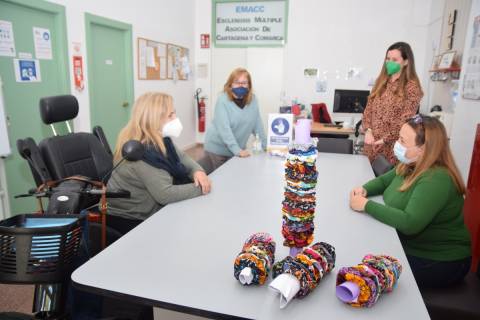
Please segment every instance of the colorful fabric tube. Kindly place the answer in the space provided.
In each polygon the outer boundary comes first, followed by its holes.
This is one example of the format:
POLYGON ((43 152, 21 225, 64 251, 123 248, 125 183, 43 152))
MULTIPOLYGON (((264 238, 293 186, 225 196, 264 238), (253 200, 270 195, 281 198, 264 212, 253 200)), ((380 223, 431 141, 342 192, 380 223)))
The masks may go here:
POLYGON ((344 267, 339 270, 336 281, 337 286, 347 281, 355 283, 360 288, 359 293, 357 298, 352 301, 347 303, 354 307, 372 307, 378 300, 381 294, 385 292, 391 292, 398 282, 402 270, 402 266, 396 258, 385 255, 376 255, 368 254, 362 259, 362 263, 352 267, 344 267))
POLYGON ((316 167, 317 150, 315 144, 311 143, 306 145, 298 144, 294 144, 290 145, 289 150, 285 164, 285 186, 284 199, 282 202, 282 213, 283 217, 282 228, 282 234, 285 239, 283 244, 288 247, 295 248, 302 248, 311 244, 313 240, 314 226, 313 222, 314 218, 316 203, 316 186, 318 174, 316 167))
POLYGON ((241 251, 237 256, 234 263, 234 275, 237 280, 239 280, 239 276, 243 269, 247 267, 251 268, 253 279, 250 284, 264 284, 270 272, 273 263, 274 263, 276 243, 275 242, 270 234, 261 232, 262 233, 256 233, 250 236, 245 242, 241 251))
POLYGON ((294 257, 289 256, 273 265, 273 277, 275 278, 281 274, 287 273, 296 277, 300 284, 300 289, 295 297, 301 298, 305 297, 315 289, 326 274, 330 273, 335 265, 335 248, 329 244, 324 242, 319 242, 309 247, 305 248, 298 254, 294 257))

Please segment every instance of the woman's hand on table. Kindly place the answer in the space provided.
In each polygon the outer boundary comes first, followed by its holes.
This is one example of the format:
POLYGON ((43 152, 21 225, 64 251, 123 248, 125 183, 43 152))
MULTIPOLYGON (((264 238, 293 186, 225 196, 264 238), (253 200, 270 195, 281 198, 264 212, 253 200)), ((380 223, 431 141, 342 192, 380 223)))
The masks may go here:
POLYGON ((203 194, 207 194, 210 192, 211 188, 211 182, 207 175, 206 175, 204 171, 199 171, 201 170, 197 171, 193 174, 193 178, 195 186, 200 186, 203 194))
POLYGON ((366 189, 360 186, 361 187, 357 187, 352 190, 352 191, 354 194, 355 195, 359 195, 365 197, 367 196, 367 192, 366 189))
POLYGON ((366 203, 368 202, 368 199, 365 197, 359 194, 355 194, 353 190, 352 190, 350 194, 350 206, 353 210, 361 212, 365 210, 366 203))
POLYGON ((249 157, 251 155, 249 151, 247 150, 242 150, 240 151, 238 156, 242 158, 249 157))

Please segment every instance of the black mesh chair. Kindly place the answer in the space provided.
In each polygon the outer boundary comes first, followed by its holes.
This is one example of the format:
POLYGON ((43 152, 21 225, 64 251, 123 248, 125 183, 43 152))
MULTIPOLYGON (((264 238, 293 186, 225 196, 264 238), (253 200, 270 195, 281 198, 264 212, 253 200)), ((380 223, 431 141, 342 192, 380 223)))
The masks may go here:
POLYGON ((353 141, 349 139, 342 139, 334 138, 320 137, 319 139, 318 137, 317 150, 320 152, 330 153, 353 154, 353 141))

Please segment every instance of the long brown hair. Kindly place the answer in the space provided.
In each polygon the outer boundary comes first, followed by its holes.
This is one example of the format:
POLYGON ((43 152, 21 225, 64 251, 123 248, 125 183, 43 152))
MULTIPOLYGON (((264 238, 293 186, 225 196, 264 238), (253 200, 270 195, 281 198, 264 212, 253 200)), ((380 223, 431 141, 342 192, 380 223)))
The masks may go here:
POLYGON ((422 154, 413 166, 405 164, 399 164, 396 170, 397 174, 405 177, 404 182, 398 191, 405 191, 409 189, 418 177, 431 168, 436 167, 442 167, 446 169, 454 182, 459 193, 465 194, 465 186, 460 173, 456 165, 450 149, 448 139, 445 128, 441 122, 436 118, 422 115, 418 115, 405 122, 416 132, 416 137, 415 142, 417 146, 425 146, 422 154))
POLYGON ((162 121, 168 117, 169 110, 173 110, 173 100, 170 95, 158 92, 148 92, 137 98, 133 107, 131 118, 127 124, 120 132, 118 136, 114 154, 114 162, 117 163, 122 158, 121 151, 124 143, 132 139, 137 140, 145 144, 151 144, 159 148, 165 154, 166 150, 161 132, 162 121))
POLYGON ((248 105, 251 101, 253 97, 253 92, 251 76, 249 72, 246 69, 242 68, 235 68, 231 73, 227 80, 227 81, 224 85, 224 92, 228 95, 229 99, 233 101, 234 98, 232 90, 232 83, 242 75, 245 74, 248 80, 248 86, 249 90, 247 95, 244 98, 245 104, 248 105))
POLYGON ((403 96, 406 84, 410 81, 414 81, 422 91, 419 79, 416 72, 415 67, 414 55, 412 50, 409 44, 404 42, 397 42, 389 46, 385 54, 385 58, 382 64, 382 68, 369 97, 369 99, 373 99, 378 96, 382 95, 386 89, 390 77, 387 72, 385 65, 386 58, 389 51, 394 50, 399 50, 403 59, 407 61, 406 66, 402 68, 400 76, 398 80, 399 84, 395 92, 396 96, 403 96))

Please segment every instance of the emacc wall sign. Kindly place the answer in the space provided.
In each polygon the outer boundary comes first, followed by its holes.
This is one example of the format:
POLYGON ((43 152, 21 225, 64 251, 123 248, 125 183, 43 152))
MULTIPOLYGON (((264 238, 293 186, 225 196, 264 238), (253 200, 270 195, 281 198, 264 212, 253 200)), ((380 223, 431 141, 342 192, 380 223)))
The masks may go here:
POLYGON ((286 43, 287 37, 288 0, 247 1, 213 0, 213 19, 212 24, 214 45, 218 47, 275 47, 282 46, 286 43))

